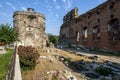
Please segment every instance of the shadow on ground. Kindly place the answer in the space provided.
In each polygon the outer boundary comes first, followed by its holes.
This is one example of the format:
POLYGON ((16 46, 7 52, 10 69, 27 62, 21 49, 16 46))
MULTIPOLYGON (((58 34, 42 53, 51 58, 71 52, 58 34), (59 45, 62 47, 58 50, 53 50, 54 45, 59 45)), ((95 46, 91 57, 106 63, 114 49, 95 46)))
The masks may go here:
POLYGON ((93 79, 98 80, 102 80, 102 78, 105 78, 105 80, 107 79, 108 80, 107 78, 109 78, 111 80, 120 80, 120 76, 119 78, 120 74, 120 64, 114 62, 108 61, 101 63, 103 62, 96 62, 96 60, 94 59, 91 61, 78 60, 76 61, 71 61, 70 58, 65 58, 62 56, 60 56, 59 59, 61 61, 68 67, 73 71, 81 74, 88 80, 95 80, 93 79))

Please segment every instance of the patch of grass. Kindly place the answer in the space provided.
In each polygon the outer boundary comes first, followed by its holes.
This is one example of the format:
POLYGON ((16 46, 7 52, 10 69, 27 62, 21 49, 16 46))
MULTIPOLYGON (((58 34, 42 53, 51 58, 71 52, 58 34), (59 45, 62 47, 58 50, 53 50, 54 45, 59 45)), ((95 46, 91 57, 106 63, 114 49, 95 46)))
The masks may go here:
POLYGON ((5 75, 8 68, 9 63, 13 52, 15 50, 10 49, 6 52, 8 53, 3 54, 0 54, 0 80, 5 80, 5 75))

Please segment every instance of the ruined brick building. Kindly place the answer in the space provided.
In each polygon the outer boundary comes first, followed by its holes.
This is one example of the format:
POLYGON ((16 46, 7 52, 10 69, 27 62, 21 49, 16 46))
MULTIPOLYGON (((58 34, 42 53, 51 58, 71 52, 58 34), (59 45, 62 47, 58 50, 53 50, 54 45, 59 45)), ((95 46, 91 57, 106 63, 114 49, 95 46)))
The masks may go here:
POLYGON ((62 45, 83 46, 94 48, 99 48, 101 49, 106 48, 117 51, 120 51, 120 9, 119 4, 120 6, 120 0, 107 0, 107 1, 93 9, 88 11, 89 12, 83 13, 85 14, 78 15, 78 9, 76 8, 74 9, 69 12, 64 16, 63 23, 60 30, 60 42, 62 45))
POLYGON ((41 48, 46 46, 46 41, 47 43, 48 38, 45 32, 45 16, 43 14, 35 12, 34 9, 30 8, 28 8, 27 11, 18 11, 14 12, 13 17, 14 19, 13 24, 14 22, 14 27, 18 30, 19 34, 19 37, 20 41, 16 44, 18 45, 30 46, 29 45, 36 47, 40 47, 41 48))

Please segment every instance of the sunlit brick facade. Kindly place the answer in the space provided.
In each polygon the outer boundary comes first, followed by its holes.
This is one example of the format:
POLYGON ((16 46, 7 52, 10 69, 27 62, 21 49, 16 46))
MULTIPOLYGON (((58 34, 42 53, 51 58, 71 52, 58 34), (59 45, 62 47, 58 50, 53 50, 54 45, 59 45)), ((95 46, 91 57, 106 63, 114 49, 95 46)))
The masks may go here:
POLYGON ((81 15, 78 15, 78 9, 76 8, 67 13, 64 17, 62 27, 61 25, 60 34, 60 43, 63 45, 84 46, 92 48, 98 48, 102 49, 105 48, 116 51, 120 51, 120 9, 119 4, 120 6, 120 0, 109 0, 107 1, 93 9, 81 15), (71 16, 75 15, 74 16, 74 17, 71 16), (66 18, 67 17, 69 18, 66 18), (66 19, 68 20, 65 20, 66 19))

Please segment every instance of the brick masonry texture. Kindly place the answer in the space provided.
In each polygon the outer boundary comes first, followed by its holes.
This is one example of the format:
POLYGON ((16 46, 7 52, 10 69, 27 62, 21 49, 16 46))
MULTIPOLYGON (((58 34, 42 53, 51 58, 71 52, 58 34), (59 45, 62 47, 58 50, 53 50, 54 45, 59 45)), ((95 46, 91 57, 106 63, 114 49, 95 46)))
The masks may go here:
POLYGON ((120 9, 119 4, 120 6, 120 0, 107 0, 107 1, 102 4, 101 4, 95 8, 83 14, 79 15, 78 14, 78 8, 75 8, 66 14, 63 19, 63 23, 60 28, 60 42, 62 45, 83 46, 94 48, 104 49, 108 49, 116 51, 120 51, 120 9))

